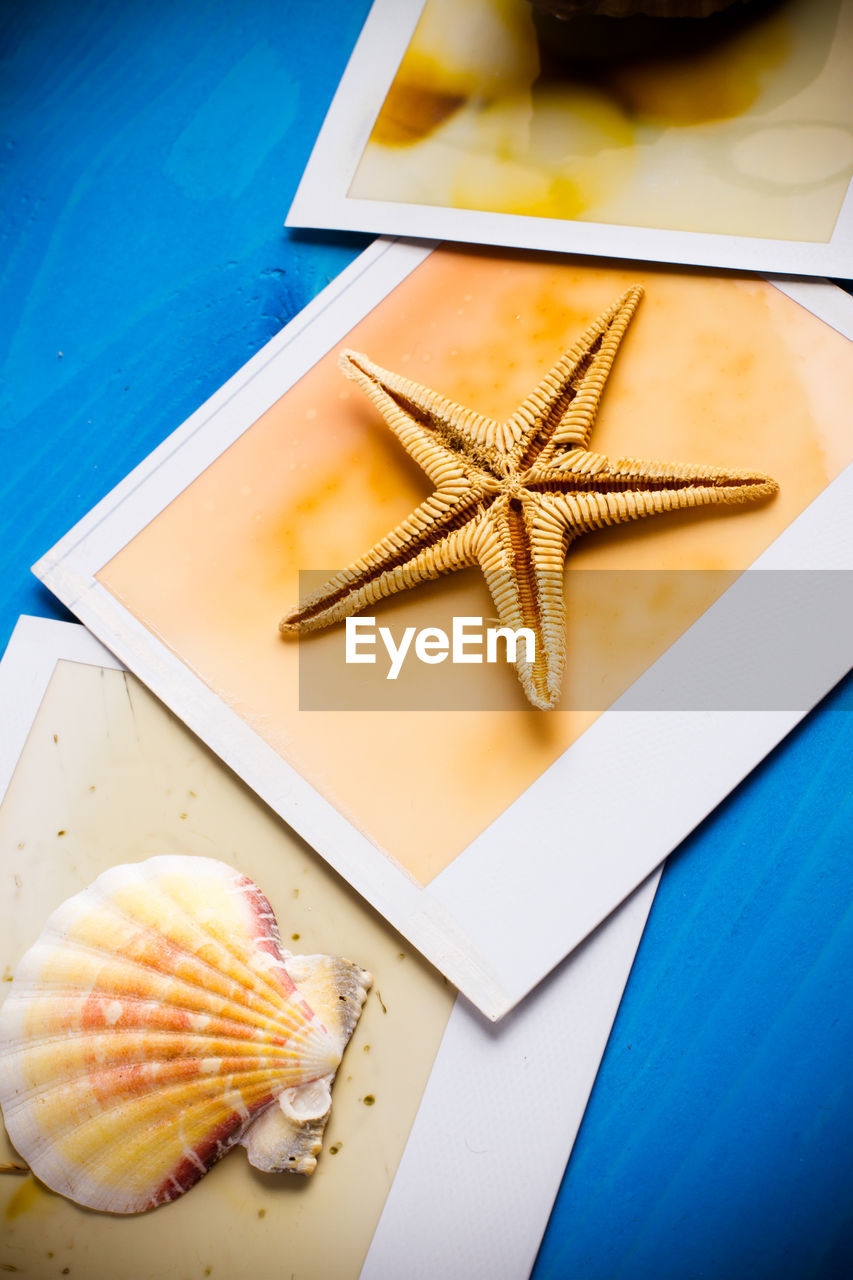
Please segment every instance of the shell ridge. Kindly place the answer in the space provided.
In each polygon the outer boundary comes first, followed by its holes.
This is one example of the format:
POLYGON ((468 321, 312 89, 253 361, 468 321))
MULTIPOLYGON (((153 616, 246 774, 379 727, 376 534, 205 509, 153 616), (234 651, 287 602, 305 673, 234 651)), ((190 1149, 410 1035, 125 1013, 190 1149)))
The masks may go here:
MULTIPOLYGON (((55 1145, 57 1138, 64 1139, 91 1126, 102 1127, 104 1118, 127 1108, 129 1101, 141 1104, 154 1096, 166 1103, 172 1095, 187 1087, 188 1080, 173 1081, 165 1085, 154 1079, 147 1088, 128 1096, 119 1096, 111 1100, 109 1104, 99 1103, 97 1114, 74 1118, 70 1123, 54 1127, 49 1135, 42 1136, 29 1147, 30 1163, 34 1164, 38 1156, 55 1145)), ((245 1106, 246 1098, 241 1094, 247 1114, 240 1117, 240 1125, 248 1125, 260 1113, 260 1109, 276 1102, 278 1094, 269 1088, 268 1070, 259 1068, 251 1072, 242 1073, 227 1073, 231 1078, 239 1074, 245 1087, 256 1092, 249 1095, 249 1105, 245 1106)), ((190 1104, 182 1108, 182 1117, 211 1110, 213 1105, 220 1103, 221 1080, 211 1076, 206 1079, 209 1091, 190 1104)), ((77 1161, 77 1168, 83 1170, 101 1158, 99 1150, 93 1150, 92 1155, 77 1161)), ((173 1110, 164 1106, 159 1122, 165 1127, 173 1110)), ((8 1118, 14 1122, 16 1110, 14 1105, 8 1110, 8 1118)), ((284 1083, 278 1093, 297 1086, 284 1083)), ((309 1083, 320 1076, 308 1077, 299 1083, 309 1083)), ((65 1115, 74 1116, 69 1109, 65 1115)))
MULTIPOLYGON (((293 1056, 286 1045, 278 1046, 276 1051, 262 1051, 252 1054, 229 1051, 229 1045, 220 1043, 220 1047, 213 1053, 165 1053, 159 1056, 145 1051, 99 1059, 101 1073, 104 1078, 111 1073, 116 1074, 136 1066, 144 1065, 152 1068, 169 1064, 177 1071, 181 1064, 198 1063, 200 1059, 216 1060, 221 1063, 220 1074, 235 1075, 252 1070, 280 1071, 293 1063, 293 1056)), ((13 1111, 36 1096, 45 1096, 60 1089, 67 1090, 70 1083, 87 1078, 91 1073, 85 1063, 73 1063, 65 1074, 43 1078, 29 1086, 16 1089, 14 1098, 7 1105, 13 1111)), ((325 1066, 317 1067, 307 1057, 304 1064, 305 1078, 299 1083, 308 1083, 329 1069, 325 1066)), ((74 1036, 75 1044, 83 1048, 88 1045, 94 1048, 106 1038, 102 1036, 82 1037, 74 1036)), ((68 1042, 59 1035, 41 1040, 41 1047, 68 1042)), ((145 1032, 146 1043, 156 1040, 157 1033, 145 1032)), ((204 1074, 196 1070, 195 1079, 204 1074)), ((165 1041, 168 1033, 159 1033, 165 1041)), ((281 1088, 295 1087, 286 1083, 281 1088)), ((245 1044, 245 1040, 235 1044, 245 1044)))
MULTIPOLYGON (((207 1079, 207 1092, 192 1103, 180 1108, 181 1121, 180 1134, 184 1156, 200 1167, 199 1177, 240 1141, 246 1132, 265 1110, 274 1105, 284 1090, 321 1078, 319 1073, 289 1083, 271 1082, 268 1071, 259 1070, 240 1075, 240 1089, 236 1088, 233 1075, 227 1076, 229 1092, 223 1101, 222 1081, 212 1076, 207 1079), (209 1116, 220 1116, 230 1094, 236 1094, 240 1102, 219 1122, 213 1158, 206 1162, 183 1132, 188 1119, 203 1131, 202 1122, 209 1116)), ((147 1099, 154 1097, 161 1103, 158 1114, 150 1119, 147 1158, 155 1159, 160 1149, 168 1149, 176 1102, 169 1102, 187 1081, 165 1085, 155 1080, 148 1089, 132 1096, 114 1099, 109 1106, 100 1105, 97 1114, 82 1116, 28 1145, 27 1158, 39 1178, 54 1189, 61 1190, 57 1182, 70 1187, 71 1182, 60 1156, 56 1173, 56 1144, 89 1130, 97 1137, 104 1129, 104 1121, 119 1112, 127 1113, 129 1103, 142 1107, 147 1099), (35 1167, 43 1155, 47 1163, 40 1168, 35 1167), (158 1142, 156 1132, 162 1131, 162 1141, 158 1142)), ((104 1164, 101 1142, 94 1142, 89 1156, 77 1157, 74 1168, 74 1180, 85 1177, 90 1169, 104 1164)), ((11 1139, 16 1146, 15 1117, 14 1112, 8 1116, 11 1139)), ((162 1201, 155 1198, 149 1207, 162 1201)))
MULTIPOLYGON (((41 949, 41 944, 54 940, 63 942, 68 950, 94 957, 114 957, 114 952, 108 947, 98 947, 91 943, 84 944, 76 939, 72 948, 60 934, 48 936, 46 931, 42 939, 27 952, 21 963, 21 976, 15 980, 37 981, 40 987, 46 988, 48 984, 42 980, 29 978, 27 973, 23 971, 24 962, 35 961, 41 949)), ((219 1000, 230 1000, 234 997, 219 992, 213 993, 199 981, 192 981, 187 977, 169 973, 169 982, 187 992, 198 992, 210 1001, 213 995, 219 1000)), ((266 1018, 271 1023, 277 1023, 281 1008, 270 1003, 270 1013, 247 1006, 236 1006, 246 1018, 235 1016, 235 1020, 243 1022, 247 1025, 258 1025, 250 1015, 260 1019, 266 1018)), ((126 954, 122 959, 124 965, 144 973, 162 976, 162 971, 154 964, 126 954)), ((68 990, 68 984, 63 981, 50 988, 54 991, 68 990)), ((189 1012, 203 1012, 197 999, 196 1004, 187 1006, 189 1012)), ((198 961, 202 965, 208 962, 198 961)))
MULTIPOLYGON (((274 1009, 283 995, 288 995, 287 982, 278 986, 270 980, 269 969, 273 966, 266 964, 259 970, 252 967, 247 961, 245 952, 228 943, 227 939, 216 934, 171 892, 167 893, 160 884, 148 884, 149 891, 154 891, 160 900, 169 904, 173 912, 177 912, 190 931, 212 940, 216 947, 237 961, 241 973, 251 981, 242 984, 251 990, 259 977, 269 991, 268 1001, 274 1009)), ((142 928, 147 935, 155 939, 159 936, 157 920, 151 921, 116 902, 115 898, 109 895, 108 873, 94 882, 92 890, 116 917, 142 928)), ((215 963, 180 943, 173 943, 175 947, 214 974, 222 977, 222 972, 215 963)), ((278 941, 279 961, 282 970, 290 983, 280 956, 281 946, 279 937, 278 941)), ((236 881, 240 873, 232 873, 232 881, 236 881)), ((257 998, 263 1000, 263 996, 258 993, 257 998)), ((236 893, 233 886, 228 891, 236 893)), ((267 908, 272 911, 264 898, 267 908)))
POLYGON ((239 949, 228 932, 218 933, 209 927, 209 921, 201 922, 184 901, 172 892, 167 894, 161 887, 160 892, 177 908, 184 920, 194 928, 204 932, 250 976, 253 985, 258 978, 269 988, 271 1001, 275 1005, 283 995, 289 995, 293 985, 283 960, 283 949, 278 925, 270 903, 258 886, 240 871, 232 870, 227 890, 247 911, 256 928, 252 936, 253 948, 239 949), (259 967, 253 966, 247 957, 262 961, 259 967), (271 980, 274 972, 279 982, 271 980))
POLYGON ((191 1075, 195 1080, 213 1079, 214 1075, 243 1076, 251 1069, 265 1070, 282 1083, 273 1091, 275 1096, 292 1085, 295 1079, 304 1084, 329 1070, 328 1050, 339 1059, 338 1049, 328 1032, 319 1033, 317 1021, 303 1024, 310 1035, 302 1038, 297 1027, 275 1037, 280 1043, 271 1045, 268 1034, 260 1027, 263 1038, 242 1038, 184 1033, 174 1030, 157 1031, 146 1026, 128 1030, 112 1031, 108 1028, 94 1029, 91 1034, 73 1034, 70 1038, 78 1054, 64 1073, 32 1079, 32 1062, 26 1062, 34 1050, 70 1044, 68 1034, 7 1040, 7 1050, 0 1060, 0 1083, 6 1096, 4 1106, 7 1123, 16 1112, 24 1109, 37 1096, 48 1098, 60 1090, 66 1093, 73 1084, 91 1077, 93 1062, 97 1063, 105 1079, 110 1070, 115 1074, 140 1066, 152 1068, 171 1063, 174 1071, 179 1063, 216 1062, 216 1071, 208 1077, 201 1066, 191 1075), (169 1044, 198 1045, 195 1053, 156 1054, 150 1051, 160 1041, 163 1047, 169 1044), (137 1035, 139 1043, 120 1057, 115 1052, 130 1035, 137 1035))
MULTIPOLYGON (((269 1002, 272 1008, 278 1008, 282 996, 287 994, 287 983, 278 985, 270 981, 267 964, 260 970, 253 968, 247 961, 247 952, 230 945, 228 937, 216 934, 174 891, 174 884, 167 891, 161 883, 149 878, 146 884, 147 892, 168 906, 170 912, 178 917, 190 934, 195 934, 200 942, 204 939, 212 941, 216 948, 236 960, 242 975, 250 977, 249 988, 253 989, 258 978, 269 991, 269 1002)), ((113 896, 116 891, 134 883, 134 874, 142 864, 130 864, 125 868, 113 868, 96 879, 89 889, 69 900, 55 915, 59 919, 66 908, 83 903, 87 897, 95 898, 118 919, 133 924, 154 940, 162 935, 162 923, 157 916, 150 918, 124 906, 113 896)), ((229 894, 239 898, 240 892, 235 886, 247 878, 241 874, 211 859, 193 859, 194 871, 200 868, 207 877, 229 894)), ((213 962, 178 940, 172 939, 173 947, 219 977, 233 979, 233 975, 224 972, 213 962)), ((174 878, 179 878, 174 869, 174 856, 165 855, 148 861, 163 870, 171 871, 174 878)), ((264 1000, 263 995, 253 992, 258 1000, 264 1000)), ((272 908, 264 897, 267 912, 272 908)), ((258 913, 252 912, 253 919, 258 920, 258 913)), ((53 923, 53 916, 47 927, 53 923)))
MULTIPOLYGON (((265 1030, 263 1024, 257 1021, 241 1021, 237 1018, 221 1014, 203 1012, 196 1007, 170 999, 168 1007, 171 1012, 205 1020, 205 1025, 186 1026, 181 1023, 158 1025, 144 1016, 146 1012, 160 1013, 166 1008, 162 1001, 131 995, 122 995, 118 1001, 121 1005, 123 1015, 130 1011, 141 1015, 131 1021, 122 1015, 120 1030, 124 1032, 159 1032, 175 1034, 179 1032, 194 1037, 229 1038, 246 1043, 257 1038, 257 1034, 265 1030)), ((18 1004, 37 1004, 42 1000, 48 1005, 61 997, 67 1011, 80 1004, 83 1017, 83 1007, 92 997, 81 995, 64 984, 49 987, 45 984, 38 989, 29 987, 25 1001, 23 994, 11 993, 8 998, 9 1013, 3 1021, 8 1022, 16 1016, 18 1004)), ((7 1031, 6 1045, 13 1047, 20 1043, 37 1044, 67 1037, 67 1032, 60 1035, 40 1035, 27 1029, 25 1037, 23 1023, 18 1032, 7 1031)), ((92 1023, 88 1029, 93 1033, 115 1029, 106 1017, 102 1023, 92 1023)))
POLYGON ((145 1207, 154 1208, 165 1203, 169 1203, 196 1185, 207 1172, 239 1142, 257 1119, 274 1106, 276 1101, 274 1097, 267 1102, 258 1105, 256 1109, 226 1134, 220 1134, 214 1141, 202 1146, 203 1156, 189 1143, 185 1143, 183 1149, 184 1158, 181 1164, 156 1188, 145 1207))
MULTIPOLYGON (((300 1028, 270 1030, 266 1028, 240 1024, 236 1032, 230 1030, 227 1021, 224 1025, 197 1028, 174 1025, 156 1025, 146 1020, 117 1026, 105 1021, 79 1026, 69 1023, 61 1029, 29 1032, 24 1024, 17 1030, 12 1028, 4 1040, 8 1054, 16 1052, 22 1047, 29 1049, 52 1044, 67 1044, 70 1038, 79 1044, 101 1042, 107 1047, 114 1042, 118 1045, 123 1038, 128 1043, 134 1038, 171 1039, 185 1043, 234 1045, 236 1051, 246 1051, 262 1044, 275 1054, 292 1052, 300 1040, 300 1028), (242 1034, 243 1026, 250 1034, 242 1034)), ((305 1029, 309 1031, 309 1039, 315 1039, 316 1023, 309 1021, 305 1029)), ((330 1034, 325 1029, 316 1038, 324 1042, 330 1034)))
MULTIPOLYGON (((236 981, 233 975, 225 973, 211 960, 187 947, 173 941, 174 950, 190 959, 207 973, 214 975, 222 985, 223 978, 248 990, 260 1006, 266 1005, 274 1015, 280 1009, 282 1000, 290 994, 285 986, 276 987, 265 978, 264 985, 269 991, 268 995, 254 991, 254 979, 260 976, 238 956, 243 977, 250 981, 236 981)), ((155 943, 161 936, 156 923, 151 923, 125 909, 112 898, 104 896, 100 899, 117 921, 133 925, 155 943)), ((66 942, 66 935, 61 926, 61 922, 51 917, 44 930, 41 941, 66 942)), ((113 947, 99 947, 93 943, 75 939, 75 948, 94 954, 114 955, 113 947)), ((151 972, 160 973, 161 969, 149 960, 125 953, 122 960, 151 972)), ((184 975, 171 975, 175 980, 199 990, 209 990, 203 984, 184 975)), ((180 908, 186 920, 197 925, 185 908, 180 908)), ((219 945, 224 945, 212 934, 207 934, 219 945)), ((280 965, 284 971, 283 958, 280 965)))
MULTIPOLYGON (((243 900, 253 920, 260 923, 263 931, 254 933, 255 956, 264 960, 258 970, 247 963, 243 954, 233 945, 228 937, 221 937, 209 930, 210 936, 238 961, 252 979, 260 977, 271 991, 271 1007, 278 1011, 283 994, 303 1012, 304 1016, 328 1035, 328 1030, 311 1005, 299 990, 287 967, 286 956, 276 916, 268 899, 258 885, 243 873, 232 869, 229 891, 243 900), (279 983, 273 982, 269 976, 272 972, 280 979, 279 983)), ((181 901, 170 894, 170 898, 192 924, 198 924, 197 920, 181 901)), ((206 858, 212 873, 222 865, 206 858)))
MULTIPOLYGON (((41 1153, 46 1156, 49 1164, 36 1174, 46 1185, 92 1208, 121 1213, 143 1211, 171 1201, 194 1185, 225 1155, 236 1145, 255 1119, 275 1103, 275 1097, 254 1099, 245 1115, 232 1111, 230 1120, 219 1123, 214 1140, 208 1138, 198 1144, 205 1155, 200 1155, 189 1139, 182 1140, 182 1164, 161 1180, 156 1189, 144 1202, 130 1197, 118 1208, 111 1203, 109 1187, 104 1185, 102 1179, 91 1175, 91 1171, 101 1164, 102 1156, 99 1144, 94 1145, 90 1156, 77 1159, 70 1172, 62 1159, 51 1158, 54 1152, 53 1144, 43 1145, 41 1151, 32 1148, 32 1165, 41 1153), (176 1176, 188 1164, 192 1166, 193 1175, 180 1182, 176 1176), (86 1191, 79 1185, 87 1181, 96 1189, 95 1195, 86 1191), (164 1189, 172 1185, 176 1194, 167 1194, 164 1189)), ((157 1127, 163 1131, 164 1141, 150 1140, 146 1155, 149 1162, 156 1157, 161 1148, 169 1149, 169 1116, 165 1115, 158 1118, 157 1127)), ((211 1097, 195 1112, 212 1112, 218 1099, 211 1097)), ((91 1118, 66 1131, 66 1136, 98 1121, 91 1118)))

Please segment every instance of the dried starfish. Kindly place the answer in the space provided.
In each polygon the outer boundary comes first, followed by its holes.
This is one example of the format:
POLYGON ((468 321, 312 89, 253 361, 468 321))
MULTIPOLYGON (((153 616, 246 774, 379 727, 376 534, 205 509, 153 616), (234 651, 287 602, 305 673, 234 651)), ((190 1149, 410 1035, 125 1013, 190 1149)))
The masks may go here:
POLYGON ((365 555, 331 579, 280 622, 283 636, 329 626, 396 592, 462 568, 480 565, 504 628, 533 630, 536 654, 528 661, 524 644, 518 646, 517 670, 527 698, 536 708, 552 709, 559 699, 566 652, 563 577, 567 546, 583 532, 662 512, 719 503, 738 504, 770 496, 778 490, 775 480, 758 473, 738 473, 714 468, 627 459, 611 461, 587 448, 602 391, 623 337, 644 290, 636 285, 600 315, 506 422, 498 422, 467 409, 406 378, 379 368, 365 356, 347 349, 339 357, 342 371, 361 386, 408 452, 435 484, 434 493, 365 555))

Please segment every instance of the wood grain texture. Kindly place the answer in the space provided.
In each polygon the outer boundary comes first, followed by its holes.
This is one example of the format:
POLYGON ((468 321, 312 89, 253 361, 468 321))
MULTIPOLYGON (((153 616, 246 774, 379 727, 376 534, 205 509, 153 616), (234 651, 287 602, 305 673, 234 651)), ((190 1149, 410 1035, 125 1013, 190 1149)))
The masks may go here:
MULTIPOLYGON (((367 0, 328 0, 324 5, 248 0, 242 6, 206 1, 31 0, 1 10, 0 437, 0 640, 4 645, 19 612, 67 617, 27 568, 353 258, 363 239, 282 230, 283 216, 369 4, 367 0)), ((848 1174, 853 1122, 849 1077, 853 1032, 850 1008, 853 683, 848 679, 679 850, 668 867, 534 1273, 535 1280, 676 1280, 710 1277, 797 1280, 846 1276, 853 1242, 853 1184, 848 1174)))
POLYGON ((194 0, 181 4, 37 1, 0 7, 2 62, 2 225, 0 229, 0 441, 0 502, 6 515, 0 558, 0 641, 4 647, 19 611, 68 617, 28 575, 30 565, 333 278, 367 242, 366 238, 285 232, 282 220, 369 4, 367 0, 335 6, 334 22, 319 24, 311 6, 262 0, 244 7, 194 0))

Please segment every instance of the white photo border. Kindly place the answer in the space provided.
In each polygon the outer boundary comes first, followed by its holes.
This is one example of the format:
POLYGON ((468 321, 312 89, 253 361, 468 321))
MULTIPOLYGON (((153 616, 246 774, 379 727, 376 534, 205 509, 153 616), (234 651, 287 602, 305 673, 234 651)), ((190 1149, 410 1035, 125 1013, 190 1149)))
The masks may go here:
MULTIPOLYGON (((99 570, 436 248, 435 244, 379 239, 106 497, 35 566, 35 574, 165 703, 465 995, 492 1020, 504 1016, 602 921, 800 720, 806 711, 620 711, 617 703, 425 888, 418 885, 270 747, 95 578, 99 570), (595 848, 594 873, 565 854, 564 795, 569 775, 573 789, 571 846, 595 848), (525 878, 516 876, 518 841, 525 850, 525 878), (674 768, 685 781, 676 791, 669 784, 674 768), (631 771, 618 768, 620 760, 632 761, 631 771)), ((754 563, 754 569, 853 569, 853 467, 848 467, 754 563)), ((853 299, 828 283, 770 280, 793 299, 846 336, 853 339, 853 299)), ((736 583, 635 685, 659 679, 680 646, 701 642, 710 631, 737 633, 743 586, 736 583)), ((847 673, 853 648, 842 599, 836 617, 827 617, 823 631, 838 640, 813 673, 811 706, 847 673)), ((751 639, 753 661, 760 662, 766 637, 757 632, 751 639)))
POLYGON ((497 246, 781 274, 847 278, 853 276, 853 183, 849 186, 829 242, 824 243, 671 230, 357 198, 347 195, 378 115, 427 0, 375 0, 338 87, 286 217, 285 226, 359 231, 388 236, 438 239, 497 246))

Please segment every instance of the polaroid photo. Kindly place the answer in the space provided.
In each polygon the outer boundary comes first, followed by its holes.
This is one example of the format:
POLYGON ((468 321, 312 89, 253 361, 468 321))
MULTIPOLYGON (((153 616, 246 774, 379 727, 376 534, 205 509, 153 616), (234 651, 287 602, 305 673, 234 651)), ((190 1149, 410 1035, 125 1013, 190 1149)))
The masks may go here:
POLYGON ((127 1216, 93 1212, 57 1195, 26 1170, 0 1125, 0 1194, 4 1223, 3 1267, 31 1275, 83 1272, 89 1280, 168 1280, 192 1273, 378 1280, 394 1273, 404 1257, 407 1275, 487 1274, 512 1280, 529 1272, 570 1152, 654 894, 655 876, 499 1028, 486 1021, 81 626, 23 617, 0 665, 0 701, 5 729, 0 760, 0 887, 3 922, 0 964, 7 993, 17 964, 57 906, 108 868, 165 853, 221 859, 257 881, 273 905, 286 947, 295 952, 347 955, 371 970, 375 981, 334 1083, 332 1113, 313 1175, 258 1173, 236 1147, 184 1195, 150 1213, 127 1216), (518 1150, 531 1144, 531 1127, 536 1135, 521 1178, 509 1176, 518 1150))
MULTIPOLYGON (((399 932, 490 1018, 500 1018, 596 928, 848 670, 851 645, 853 450, 847 420, 853 389, 853 301, 834 286, 534 253, 378 241, 112 492, 36 566, 36 573, 109 649, 399 932), (395 675, 378 637, 453 635, 455 625, 493 627, 497 608, 479 568, 470 567, 399 592, 360 612, 357 663, 343 621, 297 639, 281 637, 278 626, 308 590, 351 565, 430 501, 431 483, 370 398, 338 368, 341 349, 355 349, 397 378, 390 418, 429 425, 410 397, 417 386, 499 421, 508 421, 565 351, 626 293, 636 301, 594 416, 585 466, 646 474, 644 495, 614 477, 591 531, 573 542, 555 587, 565 598, 566 666, 556 710, 532 707, 510 662, 419 661, 416 641, 395 675), (711 502, 715 470, 771 476, 779 491, 764 500, 692 507, 694 493, 711 502), (677 502, 667 476, 674 460, 695 468, 677 502), (665 514, 625 524, 610 520, 638 501, 665 514)), ((590 353, 578 365, 580 381, 600 368, 590 353)))
POLYGON ((333 228, 778 273, 853 276, 853 101, 847 87, 853 37, 853 0, 746 0, 699 19, 622 16, 628 5, 564 5, 562 20, 533 0, 469 0, 462 12, 454 0, 375 0, 286 219, 289 226, 333 228))

